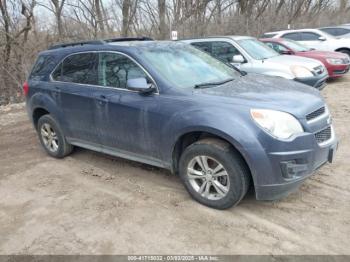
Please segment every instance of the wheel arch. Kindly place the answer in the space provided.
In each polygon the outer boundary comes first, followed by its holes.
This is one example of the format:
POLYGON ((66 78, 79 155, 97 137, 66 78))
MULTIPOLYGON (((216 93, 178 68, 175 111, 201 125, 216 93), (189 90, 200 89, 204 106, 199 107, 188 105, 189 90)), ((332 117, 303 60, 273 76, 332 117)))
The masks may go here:
POLYGON ((334 51, 339 52, 341 52, 343 50, 348 52, 349 54, 350 52, 350 48, 344 47, 340 47, 342 48, 338 48, 334 51))
POLYGON ((41 116, 42 117, 43 115, 50 114, 50 112, 46 109, 42 107, 38 107, 34 109, 32 115, 32 120, 35 128, 37 129, 38 122, 41 116))
POLYGON ((29 108, 31 108, 30 114, 32 122, 35 128, 37 128, 37 124, 40 117, 46 114, 49 114, 56 119, 61 126, 63 120, 65 119, 61 118, 62 114, 61 115, 59 107, 57 103, 57 102, 48 95, 40 92, 32 96, 29 102, 29 108))
POLYGON ((171 171, 176 174, 178 173, 178 166, 179 160, 183 151, 190 145, 202 139, 207 138, 215 138, 223 141, 230 145, 234 151, 236 151, 238 155, 242 158, 243 162, 245 163, 250 174, 250 178, 255 186, 253 171, 251 164, 240 144, 229 136, 217 130, 206 130, 204 131, 189 131, 179 136, 174 145, 172 149, 172 162, 171 171))

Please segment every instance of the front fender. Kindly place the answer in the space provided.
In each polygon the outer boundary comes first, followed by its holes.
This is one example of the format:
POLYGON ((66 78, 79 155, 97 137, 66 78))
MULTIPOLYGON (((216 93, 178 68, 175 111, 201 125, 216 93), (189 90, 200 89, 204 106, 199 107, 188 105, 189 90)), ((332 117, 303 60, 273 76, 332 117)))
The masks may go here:
POLYGON ((259 156, 264 155, 264 151, 258 139, 258 134, 260 131, 252 121, 250 117, 249 110, 232 113, 227 113, 234 111, 223 110, 209 107, 204 110, 193 110, 184 112, 173 117, 169 120, 168 124, 163 127, 161 138, 167 138, 162 141, 162 146, 165 150, 164 161, 172 163, 173 152, 176 144, 183 135, 193 132, 205 132, 219 137, 229 142, 242 155, 251 171, 254 180, 255 180, 257 172, 255 165, 256 157, 259 156), (257 155, 251 153, 257 151, 257 155))

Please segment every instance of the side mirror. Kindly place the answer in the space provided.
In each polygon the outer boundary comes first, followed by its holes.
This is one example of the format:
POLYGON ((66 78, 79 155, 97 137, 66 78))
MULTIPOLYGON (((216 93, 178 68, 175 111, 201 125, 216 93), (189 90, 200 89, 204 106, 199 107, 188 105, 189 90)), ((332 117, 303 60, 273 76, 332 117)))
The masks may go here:
POLYGON ((153 92, 154 90, 147 82, 146 78, 142 77, 140 78, 136 78, 127 80, 127 87, 128 89, 133 91, 137 91, 141 93, 146 93, 153 92))
POLYGON ((321 36, 317 39, 321 41, 326 41, 326 38, 322 36, 321 36))
POLYGON ((244 57, 241 55, 234 55, 232 59, 232 62, 235 63, 244 63, 245 61, 244 57))
POLYGON ((279 54, 286 55, 293 55, 293 52, 290 50, 284 50, 279 52, 281 53, 279 54))

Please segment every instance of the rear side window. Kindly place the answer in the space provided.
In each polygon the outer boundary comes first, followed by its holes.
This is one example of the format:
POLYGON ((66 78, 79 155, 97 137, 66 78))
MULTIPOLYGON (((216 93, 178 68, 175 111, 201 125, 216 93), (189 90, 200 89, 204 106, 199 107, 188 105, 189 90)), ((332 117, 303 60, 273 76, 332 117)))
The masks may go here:
POLYGON ((53 56, 49 55, 42 55, 38 57, 38 58, 32 69, 29 79, 38 81, 43 80, 43 78, 49 75, 55 65, 55 60, 53 56))
POLYGON ((68 82, 83 84, 98 85, 98 75, 97 71, 98 61, 98 55, 95 53, 81 53, 79 54, 75 54, 65 58, 63 62, 56 68, 52 75, 53 80, 57 81, 68 82))
POLYGON ((289 34, 285 34, 281 37, 289 39, 296 41, 301 41, 300 34, 298 33, 287 33, 289 34))

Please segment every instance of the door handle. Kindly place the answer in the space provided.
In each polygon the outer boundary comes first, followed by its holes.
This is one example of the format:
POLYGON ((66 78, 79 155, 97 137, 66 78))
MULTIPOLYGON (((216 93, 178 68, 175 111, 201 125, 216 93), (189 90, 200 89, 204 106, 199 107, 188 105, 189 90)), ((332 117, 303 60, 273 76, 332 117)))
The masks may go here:
POLYGON ((98 104, 101 105, 103 105, 107 103, 108 101, 107 97, 105 95, 101 95, 96 99, 98 100, 98 104))
POLYGON ((61 91, 59 87, 55 86, 53 90, 52 89, 52 93, 54 96, 58 96, 61 91))

